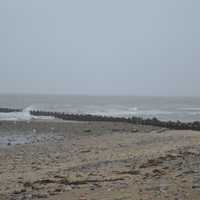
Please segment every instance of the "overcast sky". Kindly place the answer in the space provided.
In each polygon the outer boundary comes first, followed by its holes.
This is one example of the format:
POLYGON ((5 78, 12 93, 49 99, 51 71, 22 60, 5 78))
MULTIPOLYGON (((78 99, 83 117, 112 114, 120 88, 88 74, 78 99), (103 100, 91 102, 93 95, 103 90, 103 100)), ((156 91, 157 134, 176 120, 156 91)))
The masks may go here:
POLYGON ((52 93, 104 95, 168 95, 177 96, 181 95, 200 96, 200 28, 199 24, 200 14, 200 0, 194 0, 101 0, 16 0, 0 0, 0 93, 52 93))

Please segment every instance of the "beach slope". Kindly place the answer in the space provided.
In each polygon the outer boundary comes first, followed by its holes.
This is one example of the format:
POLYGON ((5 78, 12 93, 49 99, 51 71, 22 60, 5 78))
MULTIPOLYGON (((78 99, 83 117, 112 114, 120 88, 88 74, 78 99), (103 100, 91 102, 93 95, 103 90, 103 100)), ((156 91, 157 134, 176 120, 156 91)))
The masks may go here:
POLYGON ((200 132, 187 130, 187 131, 170 130, 158 127, 111 122, 80 122, 44 121, 21 122, 0 122, 0 135, 1 139, 0 148, 0 199, 5 200, 31 199, 90 200, 97 200, 104 199, 109 200, 148 199, 191 199, 195 200, 199 199, 200 191, 200 132))

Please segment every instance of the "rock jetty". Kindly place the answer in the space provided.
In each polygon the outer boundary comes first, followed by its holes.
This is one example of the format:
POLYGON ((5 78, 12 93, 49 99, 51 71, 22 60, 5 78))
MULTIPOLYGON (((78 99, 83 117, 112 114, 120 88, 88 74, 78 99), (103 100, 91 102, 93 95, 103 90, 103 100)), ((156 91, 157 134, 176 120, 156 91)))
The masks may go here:
MULTIPOLYGON (((66 120, 79 121, 92 121, 113 122, 124 122, 136 124, 141 125, 148 125, 161 127, 170 129, 183 130, 196 130, 200 131, 200 121, 187 122, 175 121, 163 121, 156 118, 147 118, 147 119, 139 117, 132 117, 128 118, 122 117, 102 116, 102 115, 81 114, 73 114, 61 112, 52 112, 37 110, 36 111, 32 110, 31 112, 30 110, 30 114, 34 116, 47 116, 54 117, 58 119, 66 120)), ((0 112, 8 113, 13 112, 21 112, 22 110, 23 109, 4 108, 0 108, 0 112)))
POLYGON ((0 108, 0 113, 4 113, 17 112, 21 112, 22 110, 23 109, 19 109, 5 108, 0 108))
POLYGON ((173 121, 162 121, 156 118, 151 118, 145 119, 138 117, 125 118, 123 117, 114 117, 86 114, 72 114, 56 112, 38 111, 30 111, 31 115, 38 116, 50 116, 54 117, 58 119, 66 120, 81 121, 97 121, 120 122, 124 122, 136 124, 141 125, 148 125, 162 127, 171 129, 182 130, 200 130, 200 121, 189 122, 173 121))

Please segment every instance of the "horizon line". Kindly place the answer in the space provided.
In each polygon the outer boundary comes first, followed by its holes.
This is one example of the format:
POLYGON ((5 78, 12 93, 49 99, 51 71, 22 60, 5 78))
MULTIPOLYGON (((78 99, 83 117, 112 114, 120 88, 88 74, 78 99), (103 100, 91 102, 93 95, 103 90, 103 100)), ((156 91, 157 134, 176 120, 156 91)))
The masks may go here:
POLYGON ((0 95, 20 95, 24 96, 28 95, 39 96, 73 96, 97 97, 152 97, 165 98, 169 97, 174 98, 200 98, 200 95, 192 96, 194 95, 159 95, 155 94, 157 95, 138 94, 102 94, 104 93, 100 94, 96 93, 97 94, 77 93, 37 93, 19 92, 0 92, 0 95))

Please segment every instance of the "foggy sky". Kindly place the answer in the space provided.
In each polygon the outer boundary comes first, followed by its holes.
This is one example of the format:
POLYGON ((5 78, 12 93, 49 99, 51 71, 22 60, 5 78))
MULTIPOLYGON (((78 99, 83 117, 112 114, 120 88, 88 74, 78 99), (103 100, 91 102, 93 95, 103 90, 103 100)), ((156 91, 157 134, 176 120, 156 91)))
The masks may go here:
POLYGON ((199 0, 127 0, 69 0, 6 0, 0 2, 0 93, 53 93, 103 95, 145 95, 200 96, 200 28, 199 24, 200 14, 199 10, 200 6, 199 0))

